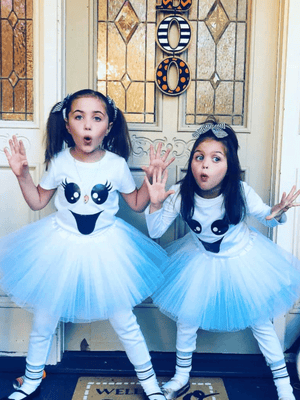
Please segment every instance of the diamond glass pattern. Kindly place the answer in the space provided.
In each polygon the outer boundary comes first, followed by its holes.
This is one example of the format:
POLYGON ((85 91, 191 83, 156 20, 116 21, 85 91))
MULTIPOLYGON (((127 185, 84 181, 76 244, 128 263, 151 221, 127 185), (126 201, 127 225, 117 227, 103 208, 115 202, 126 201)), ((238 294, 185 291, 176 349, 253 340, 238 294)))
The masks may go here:
POLYGON ((210 11, 205 22, 209 30, 213 37, 215 42, 217 42, 220 38, 223 33, 226 29, 230 22, 221 3, 217 2, 216 2, 210 11))
POLYGON ((119 30, 125 42, 128 43, 138 26, 139 21, 137 16, 129 1, 125 1, 125 2, 118 15, 115 21, 115 23, 119 30))

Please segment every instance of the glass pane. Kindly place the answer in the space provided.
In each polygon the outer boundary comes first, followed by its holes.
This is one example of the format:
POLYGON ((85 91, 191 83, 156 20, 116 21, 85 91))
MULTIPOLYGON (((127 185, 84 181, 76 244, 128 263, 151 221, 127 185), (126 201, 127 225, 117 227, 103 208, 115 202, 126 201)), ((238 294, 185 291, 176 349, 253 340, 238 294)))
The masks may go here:
POLYGON ((155 0, 139 0, 123 1, 115 0, 111 1, 105 0, 98 0, 98 37, 97 78, 97 88, 105 94, 109 94, 124 113, 128 122, 147 123, 153 124, 155 120, 155 106, 156 87, 154 78, 156 61, 155 54, 156 47, 155 34, 156 21, 155 0))
POLYGON ((1 82, 0 89, 0 119, 4 120, 29 121, 33 121, 33 21, 33 0, 1 0, 0 7, 0 13, 1 17, 0 26, 0 56, 1 60, 0 67, 0 78, 1 82))
POLYGON ((210 115, 215 115, 220 122, 242 125, 245 123, 245 109, 247 69, 247 39, 249 34, 248 19, 251 0, 199 0, 193 2, 192 8, 198 9, 198 17, 194 12, 190 12, 188 20, 195 32, 194 24, 196 24, 196 33, 187 52, 187 59, 190 66, 195 72, 192 76, 192 83, 187 91, 186 112, 185 124, 204 121, 210 115), (193 102, 196 106, 194 112, 193 102))

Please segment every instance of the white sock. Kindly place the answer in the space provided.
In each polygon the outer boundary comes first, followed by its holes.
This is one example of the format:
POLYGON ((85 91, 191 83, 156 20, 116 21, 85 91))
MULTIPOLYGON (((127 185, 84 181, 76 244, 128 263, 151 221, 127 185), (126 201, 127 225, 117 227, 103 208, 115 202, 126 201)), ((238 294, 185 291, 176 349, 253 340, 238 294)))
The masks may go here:
POLYGON ((284 359, 280 362, 276 363, 276 365, 272 365, 271 368, 275 385, 277 390, 279 400, 283 399, 288 400, 295 400, 292 387, 290 383, 290 379, 287 370, 286 365, 284 359))
POLYGON ((288 377, 284 378, 275 379, 274 382, 276 386, 277 391, 279 400, 283 399, 290 400, 295 400, 295 397, 293 393, 293 389, 290 383, 290 378, 288 377))
POLYGON ((185 352, 177 351, 176 354, 176 363, 175 374, 173 378, 165 384, 163 385, 163 389, 168 389, 176 391, 180 389, 185 386, 188 382, 190 377, 190 372, 192 368, 192 352, 185 352))
POLYGON ((165 400, 165 398, 158 384, 156 377, 156 375, 153 369, 151 361, 150 361, 140 366, 135 366, 135 370, 140 383, 143 389, 150 400, 165 400))

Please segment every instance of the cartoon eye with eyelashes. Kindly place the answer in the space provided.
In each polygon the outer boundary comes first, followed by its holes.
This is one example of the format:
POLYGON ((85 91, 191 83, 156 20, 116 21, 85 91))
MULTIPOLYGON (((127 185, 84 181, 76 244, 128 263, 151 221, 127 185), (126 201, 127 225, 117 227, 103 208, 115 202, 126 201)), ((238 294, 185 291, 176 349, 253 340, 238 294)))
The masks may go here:
POLYGON ((77 184, 72 182, 70 183, 67 182, 67 179, 65 179, 65 181, 61 183, 61 184, 64 189, 65 196, 68 202, 72 204, 76 203, 79 199, 81 195, 81 191, 78 185, 77 184))
POLYGON ((97 205, 102 204, 107 200, 109 192, 112 188, 112 186, 110 183, 109 185, 107 181, 105 185, 101 184, 98 184, 93 187, 91 194, 92 199, 97 205))
POLYGON ((224 220, 226 219, 221 219, 223 220, 218 220, 214 222, 213 223, 211 226, 211 231, 216 235, 221 235, 225 234, 228 230, 229 228, 229 224, 224 220))

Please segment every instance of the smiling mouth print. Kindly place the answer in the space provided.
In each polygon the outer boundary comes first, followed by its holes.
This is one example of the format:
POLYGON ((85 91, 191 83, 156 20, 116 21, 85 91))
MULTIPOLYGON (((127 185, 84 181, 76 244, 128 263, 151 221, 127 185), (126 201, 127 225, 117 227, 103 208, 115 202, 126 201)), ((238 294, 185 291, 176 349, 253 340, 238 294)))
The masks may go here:
POLYGON ((103 211, 101 211, 95 214, 85 215, 78 214, 72 211, 70 211, 74 217, 76 221, 78 230, 82 234, 87 235, 91 234, 94 230, 96 222, 99 216, 103 211))

